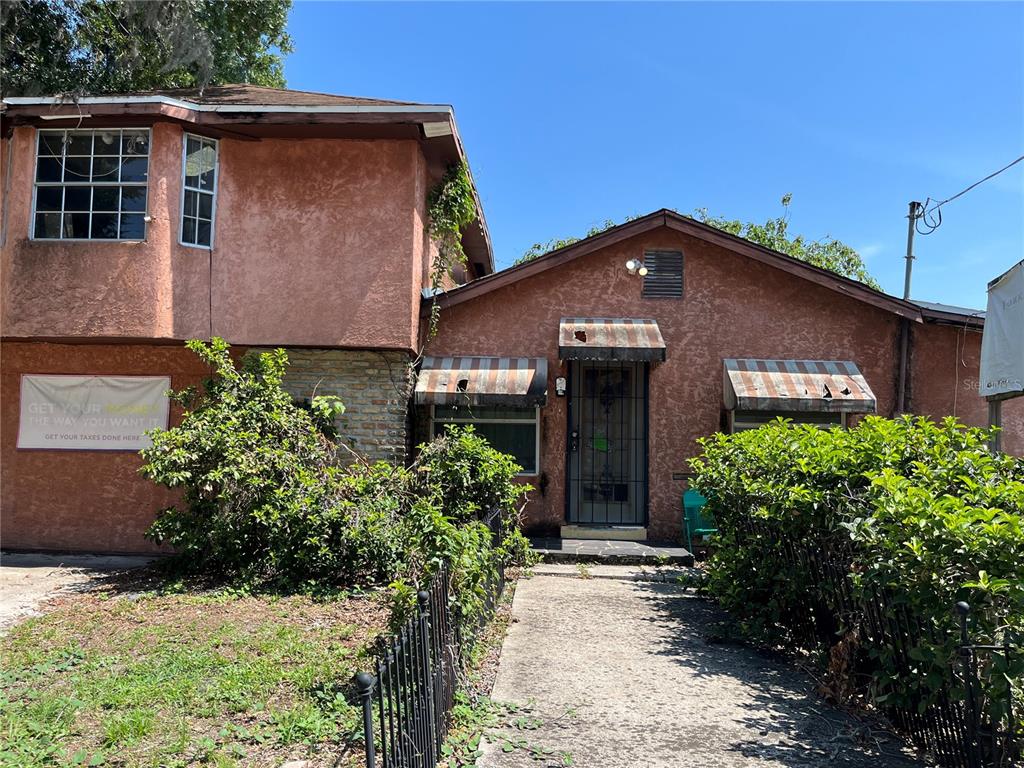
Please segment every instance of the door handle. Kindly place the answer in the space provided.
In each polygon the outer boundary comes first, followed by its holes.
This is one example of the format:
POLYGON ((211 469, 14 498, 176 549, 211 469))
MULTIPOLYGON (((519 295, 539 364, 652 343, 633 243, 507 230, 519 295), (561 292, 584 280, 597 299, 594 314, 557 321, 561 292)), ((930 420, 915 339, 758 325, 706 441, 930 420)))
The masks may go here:
POLYGON ((578 450, 579 434, 578 430, 573 430, 570 434, 569 447, 569 451, 573 453, 577 452, 578 450))

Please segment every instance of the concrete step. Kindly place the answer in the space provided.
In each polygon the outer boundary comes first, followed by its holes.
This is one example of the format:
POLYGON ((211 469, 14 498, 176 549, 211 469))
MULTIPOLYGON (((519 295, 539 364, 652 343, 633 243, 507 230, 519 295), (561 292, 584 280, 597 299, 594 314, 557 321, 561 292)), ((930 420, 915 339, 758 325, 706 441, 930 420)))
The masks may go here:
POLYGON ((611 565, 674 565, 693 566, 694 556, 684 548, 676 546, 666 546, 651 542, 560 538, 535 538, 530 540, 533 548, 541 557, 543 563, 599 563, 611 565))

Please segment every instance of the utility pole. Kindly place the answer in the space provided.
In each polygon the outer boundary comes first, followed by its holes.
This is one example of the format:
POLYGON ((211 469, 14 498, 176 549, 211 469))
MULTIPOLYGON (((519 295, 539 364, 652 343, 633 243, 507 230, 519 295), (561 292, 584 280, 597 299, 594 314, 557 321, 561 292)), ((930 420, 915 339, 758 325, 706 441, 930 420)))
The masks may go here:
MULTIPOLYGON (((901 414, 907 412, 907 385, 909 358, 910 322, 904 316, 900 321, 898 386, 897 399, 897 413, 901 414)), ((907 248, 906 257, 905 280, 903 299, 909 301, 911 290, 911 280, 913 256, 913 243, 917 220, 921 214, 923 206, 920 202, 913 201, 909 203, 907 248)))
POLYGON ((907 248, 906 256, 905 281, 903 299, 910 300, 911 288, 912 264, 914 259, 913 250, 913 244, 917 218, 921 216, 922 203, 914 201, 909 203, 907 248))

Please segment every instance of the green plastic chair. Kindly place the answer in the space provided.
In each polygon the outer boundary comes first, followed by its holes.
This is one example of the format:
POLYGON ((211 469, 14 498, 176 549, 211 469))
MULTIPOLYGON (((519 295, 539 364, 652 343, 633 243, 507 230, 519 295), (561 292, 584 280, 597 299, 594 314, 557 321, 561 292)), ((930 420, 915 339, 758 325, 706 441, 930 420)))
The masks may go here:
POLYGON ((691 489, 683 493, 682 500, 684 515, 684 525, 686 534, 688 551, 693 553, 693 546, 692 541, 694 537, 704 537, 717 532, 712 519, 704 510, 708 500, 695 490, 691 489))

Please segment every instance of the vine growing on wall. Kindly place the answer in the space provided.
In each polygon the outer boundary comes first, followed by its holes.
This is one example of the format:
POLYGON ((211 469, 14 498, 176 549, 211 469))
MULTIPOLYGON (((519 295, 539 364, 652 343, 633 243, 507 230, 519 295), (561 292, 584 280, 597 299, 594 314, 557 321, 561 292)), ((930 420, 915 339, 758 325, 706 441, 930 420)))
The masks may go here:
POLYGON ((443 177, 430 191, 427 198, 430 237, 439 251, 431 269, 431 282, 430 286, 433 302, 430 315, 427 339, 432 338, 437 332, 440 308, 436 298, 443 285, 445 278, 452 275, 454 267, 466 264, 466 256, 461 243, 461 231, 477 218, 476 204, 468 168, 464 161, 449 167, 443 177))

